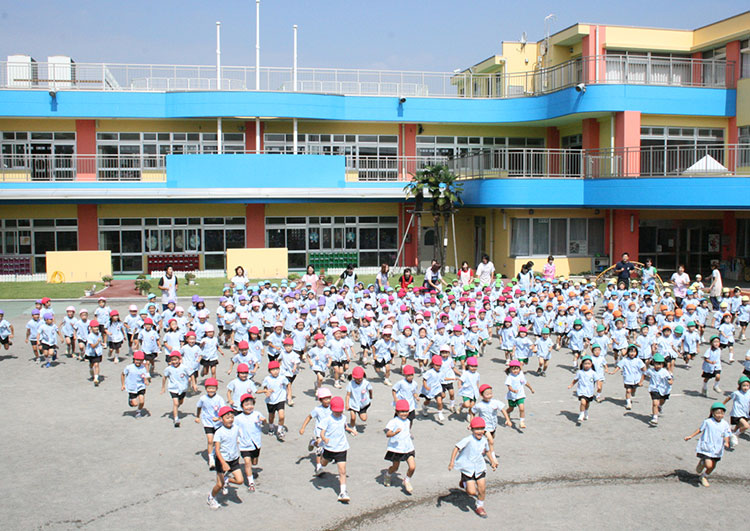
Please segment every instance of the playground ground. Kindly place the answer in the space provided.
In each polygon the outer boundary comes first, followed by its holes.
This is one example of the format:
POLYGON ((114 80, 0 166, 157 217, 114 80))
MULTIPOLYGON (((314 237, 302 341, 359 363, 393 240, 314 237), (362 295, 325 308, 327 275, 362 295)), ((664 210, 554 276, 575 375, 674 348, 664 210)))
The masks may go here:
MULTIPOLYGON (((742 437, 737 448, 724 456, 708 488, 699 487, 695 473, 695 441, 684 442, 682 438, 697 428, 718 395, 700 396, 700 367, 676 368, 674 389, 658 428, 649 427, 650 410, 647 389, 640 389, 632 411, 625 411, 620 375, 607 377, 604 403, 592 405, 590 420, 577 427, 577 401, 566 387, 572 378, 569 351, 554 352, 549 377, 527 376, 536 393, 528 397, 527 429, 501 428, 496 432, 500 469, 488 473, 487 520, 480 519, 471 510, 472 502, 457 489, 458 473, 446 470, 452 446, 468 433, 463 419, 453 415, 443 426, 431 418, 419 418, 414 427, 417 462, 413 496, 406 496, 397 480, 389 489, 381 484, 386 440, 381 429, 392 415, 390 390, 367 368, 376 395, 365 432, 350 440, 348 484, 352 502, 347 506, 336 502, 337 477, 330 473, 316 479, 307 449, 308 432, 303 437, 296 432, 315 403, 311 395, 312 372, 305 368, 295 383, 295 407, 287 409, 290 431, 284 443, 264 436, 256 493, 234 488, 215 512, 204 502, 215 476, 206 466, 204 431, 193 421, 197 396, 190 396, 183 407, 182 427, 175 429, 168 418, 171 404, 168 394, 161 395, 159 378, 148 388, 146 404, 151 416, 135 420, 118 383, 123 364, 103 363, 104 382, 96 389, 88 379, 87 364, 63 357, 55 368, 42 369, 31 361, 31 351, 20 339, 31 308, 28 302, 3 302, 2 306, 18 333, 11 351, 0 351, 4 403, 1 420, 6 436, 0 455, 3 473, 0 495, 4 502, 0 512, 9 529, 131 529, 139 525, 157 528, 233 528, 249 522, 271 529, 414 529, 417 525, 434 529, 566 529, 701 528, 742 529, 742 502, 750 492, 750 438, 742 437)), ((481 381, 492 384, 500 395, 505 374, 495 345, 480 361, 481 381)), ((723 392, 731 391, 743 368, 737 363, 724 365, 723 392)), ((219 366, 222 393, 228 381, 226 357, 219 366)), ((115 301, 112 306, 122 312, 131 301, 115 301)), ((738 354, 743 357, 750 344, 738 343, 738 354)), ((54 307, 59 315, 68 303, 56 303, 54 307)))

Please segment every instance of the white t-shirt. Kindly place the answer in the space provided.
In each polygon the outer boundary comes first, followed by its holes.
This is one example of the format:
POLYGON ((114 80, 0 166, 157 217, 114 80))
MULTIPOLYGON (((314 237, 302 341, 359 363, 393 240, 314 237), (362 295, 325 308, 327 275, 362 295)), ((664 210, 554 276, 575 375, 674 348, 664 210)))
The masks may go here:
POLYGON ((492 261, 488 261, 488 263, 480 262, 476 269, 476 275, 480 278, 480 283, 484 285, 490 284, 492 280, 492 275, 495 271, 495 267, 492 261))
POLYGON ((711 274, 713 283, 713 287, 710 291, 709 295, 713 297, 717 297, 721 296, 723 285, 720 272, 718 269, 714 269, 711 274))

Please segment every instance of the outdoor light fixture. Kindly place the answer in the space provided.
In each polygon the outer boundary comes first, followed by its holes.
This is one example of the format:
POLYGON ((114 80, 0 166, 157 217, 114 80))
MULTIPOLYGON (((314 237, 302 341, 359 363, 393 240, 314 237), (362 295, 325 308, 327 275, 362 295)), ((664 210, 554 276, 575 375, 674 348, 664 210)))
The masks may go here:
POLYGON ((584 83, 578 83, 575 87, 576 91, 581 93, 585 93, 586 91, 586 84, 584 83))
POLYGON ((402 104, 406 102, 406 98, 405 97, 401 97, 398 102, 402 104))
POLYGON ((50 93, 49 94, 52 99, 55 99, 57 94, 57 92, 53 90, 48 92, 50 93))

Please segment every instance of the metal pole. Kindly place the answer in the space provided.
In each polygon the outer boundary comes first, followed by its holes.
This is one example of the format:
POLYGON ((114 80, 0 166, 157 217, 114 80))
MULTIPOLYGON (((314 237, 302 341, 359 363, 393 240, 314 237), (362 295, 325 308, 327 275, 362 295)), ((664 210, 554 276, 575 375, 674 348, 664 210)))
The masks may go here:
MULTIPOLYGON (((256 0, 256 56, 255 89, 259 91, 260 85, 260 41, 259 36, 260 26, 259 22, 260 10, 260 0, 256 0)), ((259 130, 259 127, 256 123, 256 130, 259 130)))
POLYGON ((293 91, 298 91, 297 84, 297 64, 298 60, 297 43, 298 26, 295 24, 293 27, 293 91))
POLYGON ((453 244, 455 272, 458 273, 458 263, 456 245, 456 240, 455 219, 455 215, 452 211, 451 215, 452 233, 453 244))
POLYGON ((412 224, 414 220, 415 215, 412 211, 411 216, 403 235, 401 243, 399 247, 395 261, 393 267, 395 268, 399 262, 405 243, 408 233, 412 224))
POLYGON ((220 39, 221 29, 221 22, 217 21, 216 24, 216 89, 221 91, 221 43, 220 39))

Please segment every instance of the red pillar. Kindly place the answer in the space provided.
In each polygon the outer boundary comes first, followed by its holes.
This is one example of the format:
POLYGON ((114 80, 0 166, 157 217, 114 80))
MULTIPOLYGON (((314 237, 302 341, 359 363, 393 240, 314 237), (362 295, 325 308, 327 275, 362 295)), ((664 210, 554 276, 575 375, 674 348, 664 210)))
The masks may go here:
POLYGON ((265 248, 265 204, 262 203, 258 204, 246 204, 246 248, 265 248))
POLYGON ((582 133, 582 142, 584 150, 595 150, 599 148, 599 137, 600 129, 598 120, 595 118, 590 118, 588 119, 584 119, 582 124, 583 128, 582 133))
POLYGON ((586 83, 592 83, 597 81, 606 79, 605 71, 606 63, 604 56, 606 52, 605 45, 606 26, 601 26, 591 25, 589 28, 589 34, 582 37, 582 55, 584 63, 583 66, 583 81, 586 83), (597 61, 599 70, 597 77, 597 61), (597 44, 597 29, 598 31, 598 47, 597 44), (598 60, 593 58, 598 56, 598 60))
POLYGON ((734 211, 725 211, 723 217, 721 256, 721 260, 728 260, 733 259, 736 255, 737 229, 736 217, 734 211), (725 240, 727 243, 723 244, 725 240))
POLYGON ((613 242, 613 259, 615 263, 620 260, 622 253, 627 252, 630 256, 632 260, 637 260, 639 253, 639 212, 636 210, 614 210, 612 226, 613 242))
POLYGON ((727 168, 732 171, 736 171, 736 166, 737 160, 736 160, 738 148, 738 136, 737 117, 733 116, 728 119, 728 125, 727 144, 729 144, 726 162, 727 168))
POLYGON ((83 181, 96 181, 96 156, 97 151, 96 144, 96 120, 76 120, 76 153, 79 157, 77 161, 76 170, 76 180, 83 181))
POLYGON ((692 54, 692 58, 694 61, 692 65, 692 84, 695 86, 702 86, 702 64, 700 60, 703 58, 702 52, 695 52, 692 54))
POLYGON ((734 61, 733 68, 731 69, 727 66, 726 79, 726 88, 735 88, 738 80, 739 80, 741 72, 741 49, 739 39, 726 44, 726 61, 734 61))
POLYGON ((97 205, 91 204, 79 204, 77 207, 78 231, 78 250, 88 251, 99 249, 98 242, 98 216, 97 205))
POLYGON ((615 145, 616 151, 615 155, 620 156, 621 171, 623 176, 631 176, 636 177, 640 175, 640 129, 641 115, 640 111, 625 111, 616 113, 615 122, 615 145))
POLYGON ((399 179, 405 181, 411 179, 411 175, 417 171, 416 156, 416 142, 417 128, 416 124, 401 124, 399 127, 399 154, 405 157, 399 166, 399 179))
MULTIPOLYGON (((255 120, 245 122, 245 150, 249 153, 254 153, 256 150, 256 129, 255 120)), ((264 132, 264 122, 260 121, 260 151, 263 151, 264 147, 264 142, 263 138, 264 132)))

